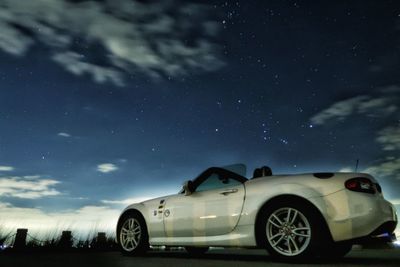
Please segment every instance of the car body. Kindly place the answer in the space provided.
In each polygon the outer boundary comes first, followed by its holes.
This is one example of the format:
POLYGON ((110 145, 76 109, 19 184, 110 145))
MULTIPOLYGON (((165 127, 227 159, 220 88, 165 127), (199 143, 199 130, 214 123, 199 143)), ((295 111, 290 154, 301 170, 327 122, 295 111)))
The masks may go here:
POLYGON ((347 253, 353 244, 374 238, 379 239, 392 238, 397 224, 397 216, 394 206, 384 199, 378 182, 370 175, 362 173, 319 173, 288 175, 273 175, 269 173, 248 179, 244 177, 245 165, 234 165, 222 168, 213 167, 204 171, 195 180, 186 182, 178 194, 157 198, 130 205, 122 213, 117 224, 117 238, 123 253, 133 255, 143 252, 150 246, 184 246, 189 252, 202 253, 210 247, 265 247, 271 255, 286 259, 292 259, 329 255, 341 256, 347 253))

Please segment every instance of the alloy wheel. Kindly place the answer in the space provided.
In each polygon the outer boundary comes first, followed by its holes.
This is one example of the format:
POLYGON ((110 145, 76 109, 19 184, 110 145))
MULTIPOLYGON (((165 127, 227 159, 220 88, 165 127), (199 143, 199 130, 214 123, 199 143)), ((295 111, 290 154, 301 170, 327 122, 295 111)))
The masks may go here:
POLYGON ((295 256, 300 254, 307 249, 311 239, 311 228, 308 219, 297 209, 290 207, 285 207, 278 209, 271 213, 267 221, 266 228, 266 233, 267 239, 272 248, 280 254, 286 256, 295 256))
POLYGON ((123 249, 129 252, 135 250, 138 246, 140 242, 142 234, 142 230, 140 225, 138 221, 134 218, 128 218, 124 223, 122 226, 120 233, 120 242, 123 249))

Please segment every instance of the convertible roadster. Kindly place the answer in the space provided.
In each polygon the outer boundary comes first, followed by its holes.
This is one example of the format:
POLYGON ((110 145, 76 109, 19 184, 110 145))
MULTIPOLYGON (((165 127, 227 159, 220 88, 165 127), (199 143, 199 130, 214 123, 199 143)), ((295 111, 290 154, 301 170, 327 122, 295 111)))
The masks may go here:
POLYGON ((224 168, 213 167, 206 170, 193 180, 186 181, 178 194, 157 198, 128 206, 121 214, 117 226, 117 239, 123 254, 130 255, 138 255, 143 253, 151 246, 184 247, 189 253, 198 254, 205 253, 211 247, 228 247, 265 248, 272 256, 284 259, 299 259, 311 257, 341 257, 350 251, 352 245, 372 240, 392 241, 396 238, 393 233, 397 224, 397 216, 394 206, 384 199, 380 185, 372 176, 362 173, 319 173, 288 175, 273 175, 268 166, 256 169, 252 178, 245 178, 245 165, 233 165, 224 168))

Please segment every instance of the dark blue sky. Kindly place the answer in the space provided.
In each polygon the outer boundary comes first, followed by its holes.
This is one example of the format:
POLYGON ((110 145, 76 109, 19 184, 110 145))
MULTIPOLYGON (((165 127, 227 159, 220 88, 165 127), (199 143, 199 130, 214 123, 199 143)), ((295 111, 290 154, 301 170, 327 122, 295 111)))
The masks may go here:
POLYGON ((248 165, 250 174, 255 167, 269 164, 275 173, 354 170, 356 159, 360 160, 359 170, 371 172, 382 184, 386 196, 399 205, 400 143, 399 107, 400 99, 400 3, 396 1, 245 1, 176 2, 167 0, 165 4, 129 0, 107 1, 76 1, 58 0, 50 4, 45 1, 17 4, 10 0, 0 0, 0 25, 4 30, 0 34, 0 197, 4 210, 11 211, 26 208, 45 214, 56 211, 82 210, 88 207, 100 207, 111 210, 118 209, 113 201, 176 192, 183 181, 194 177, 205 168, 241 162, 248 165))

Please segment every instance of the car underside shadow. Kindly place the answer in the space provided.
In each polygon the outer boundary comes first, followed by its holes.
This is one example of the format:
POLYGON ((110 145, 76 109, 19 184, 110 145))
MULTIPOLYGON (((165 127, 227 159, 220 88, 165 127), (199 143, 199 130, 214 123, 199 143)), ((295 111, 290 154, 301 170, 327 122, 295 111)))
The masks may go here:
MULTIPOLYGON (((187 259, 212 260, 237 261, 261 261, 259 262, 266 261, 273 261, 272 257, 266 253, 263 255, 260 253, 255 254, 253 253, 248 254, 240 250, 224 250, 215 250, 201 255, 192 255, 184 251, 151 251, 147 253, 148 258, 149 257, 176 258, 187 259), (241 251, 240 252, 235 253, 235 251, 241 251)), ((247 251, 251 252, 251 250, 244 250, 247 251)))

